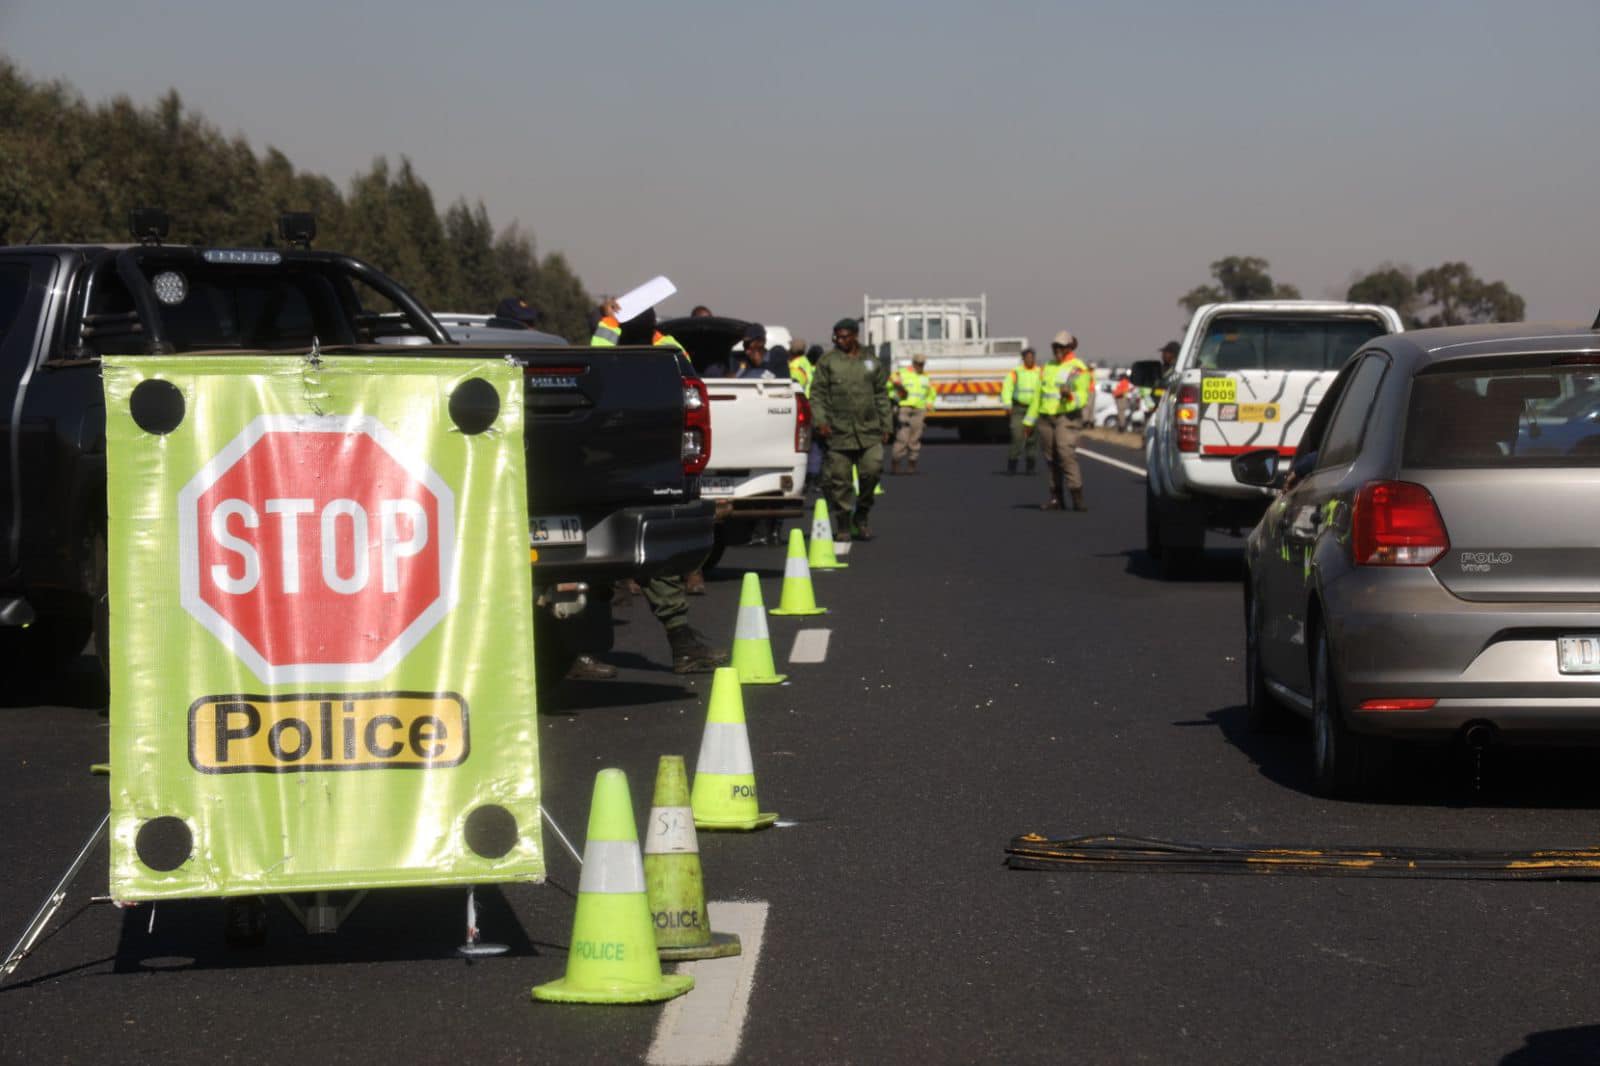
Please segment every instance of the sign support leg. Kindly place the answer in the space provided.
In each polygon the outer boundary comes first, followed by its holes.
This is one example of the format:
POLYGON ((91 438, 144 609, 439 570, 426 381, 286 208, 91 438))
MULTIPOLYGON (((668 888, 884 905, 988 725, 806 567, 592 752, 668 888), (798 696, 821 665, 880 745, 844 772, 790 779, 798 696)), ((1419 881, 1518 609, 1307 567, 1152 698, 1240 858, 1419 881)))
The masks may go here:
POLYGON ((29 924, 0 967, 0 981, 12 974, 23 959, 28 955, 43 932, 66 899, 68 889, 77 877, 90 854, 107 834, 110 816, 108 811, 84 844, 54 888, 39 907, 29 924))

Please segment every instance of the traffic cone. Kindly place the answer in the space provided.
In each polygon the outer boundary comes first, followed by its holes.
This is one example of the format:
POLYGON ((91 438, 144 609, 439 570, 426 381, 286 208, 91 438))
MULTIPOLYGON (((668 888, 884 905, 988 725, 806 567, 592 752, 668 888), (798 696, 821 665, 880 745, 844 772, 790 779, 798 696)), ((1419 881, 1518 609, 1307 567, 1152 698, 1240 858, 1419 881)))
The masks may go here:
POLYGON ((696 828, 707 830, 750 830, 768 827, 777 820, 777 813, 760 813, 739 680, 733 667, 718 668, 713 677, 706 724, 693 783, 691 805, 696 828))
POLYGON ((739 683, 764 685, 779 684, 786 680, 788 676, 776 673, 767 624, 766 610, 762 598, 758 576, 751 571, 744 575, 731 654, 731 665, 737 672, 739 683))
POLYGON ((810 570, 807 561, 803 533, 797 528, 791 530, 783 580, 780 604, 771 614, 782 616, 811 615, 826 613, 827 609, 818 607, 815 600, 810 570))
POLYGON ((839 561, 835 551, 832 528, 826 503, 823 499, 818 499, 815 505, 810 540, 808 562, 811 570, 827 570, 848 568, 849 564, 839 561))
POLYGON ((662 974, 626 776, 621 769, 604 769, 596 774, 575 917, 564 978, 532 988, 533 999, 549 1002, 618 1004, 656 1002, 679 996, 694 987, 692 975, 662 974))
POLYGON ((712 932, 708 918, 703 878, 683 756, 663 754, 659 761, 654 793, 644 841, 644 871, 660 959, 676 961, 736 956, 742 951, 738 935, 712 932))

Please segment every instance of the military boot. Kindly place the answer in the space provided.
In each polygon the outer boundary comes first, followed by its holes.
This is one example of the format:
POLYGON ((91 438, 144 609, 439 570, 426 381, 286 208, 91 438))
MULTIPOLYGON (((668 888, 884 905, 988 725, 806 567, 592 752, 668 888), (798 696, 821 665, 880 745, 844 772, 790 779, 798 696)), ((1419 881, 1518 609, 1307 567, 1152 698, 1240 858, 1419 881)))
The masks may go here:
POLYGON ((914 459, 909 460, 908 473, 915 476, 918 472, 917 467, 917 460, 914 459))
POLYGON ((720 666, 728 665, 729 657, 727 650, 713 647, 707 644, 703 636, 689 626, 685 625, 668 630, 667 635, 673 659, 672 669, 675 674, 710 673, 720 666))
POLYGON ((1025 465, 1025 473, 1029 475, 1036 473, 1037 464, 1035 459, 1031 458, 1027 458, 1025 465))
POLYGON ((1006 474, 1009 476, 1014 476, 1017 471, 1017 460, 1008 458, 1006 466, 1006 474))
POLYGON ((1070 494, 1074 511, 1087 512, 1087 507, 1084 501, 1083 493, 1081 489, 1071 489, 1070 494))

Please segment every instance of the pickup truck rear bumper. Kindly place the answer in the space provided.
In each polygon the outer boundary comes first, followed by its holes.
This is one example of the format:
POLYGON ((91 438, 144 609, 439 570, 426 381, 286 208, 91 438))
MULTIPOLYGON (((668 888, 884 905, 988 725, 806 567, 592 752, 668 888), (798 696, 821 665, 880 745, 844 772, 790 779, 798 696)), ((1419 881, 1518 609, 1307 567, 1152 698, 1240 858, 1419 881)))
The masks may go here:
POLYGON ((804 497, 757 496, 719 500, 719 504, 726 507, 722 517, 730 519, 782 518, 799 517, 806 513, 804 497))
POLYGON ((532 565, 536 588, 574 580, 600 584, 626 578, 688 572, 698 567, 710 552, 714 539, 714 503, 704 499, 676 505, 626 508, 609 513, 591 525, 585 519, 585 543, 581 545, 545 545, 537 547, 532 565))

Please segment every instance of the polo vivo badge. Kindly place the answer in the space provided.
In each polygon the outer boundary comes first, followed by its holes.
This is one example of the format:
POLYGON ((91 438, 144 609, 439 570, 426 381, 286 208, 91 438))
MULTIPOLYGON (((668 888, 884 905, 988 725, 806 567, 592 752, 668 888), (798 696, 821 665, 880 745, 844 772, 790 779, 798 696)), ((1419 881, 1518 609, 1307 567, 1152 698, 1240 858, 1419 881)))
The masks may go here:
POLYGON ((521 372, 503 361, 329 357, 314 365, 284 356, 105 358, 111 665, 112 895, 123 900, 542 879, 540 834, 521 372))

